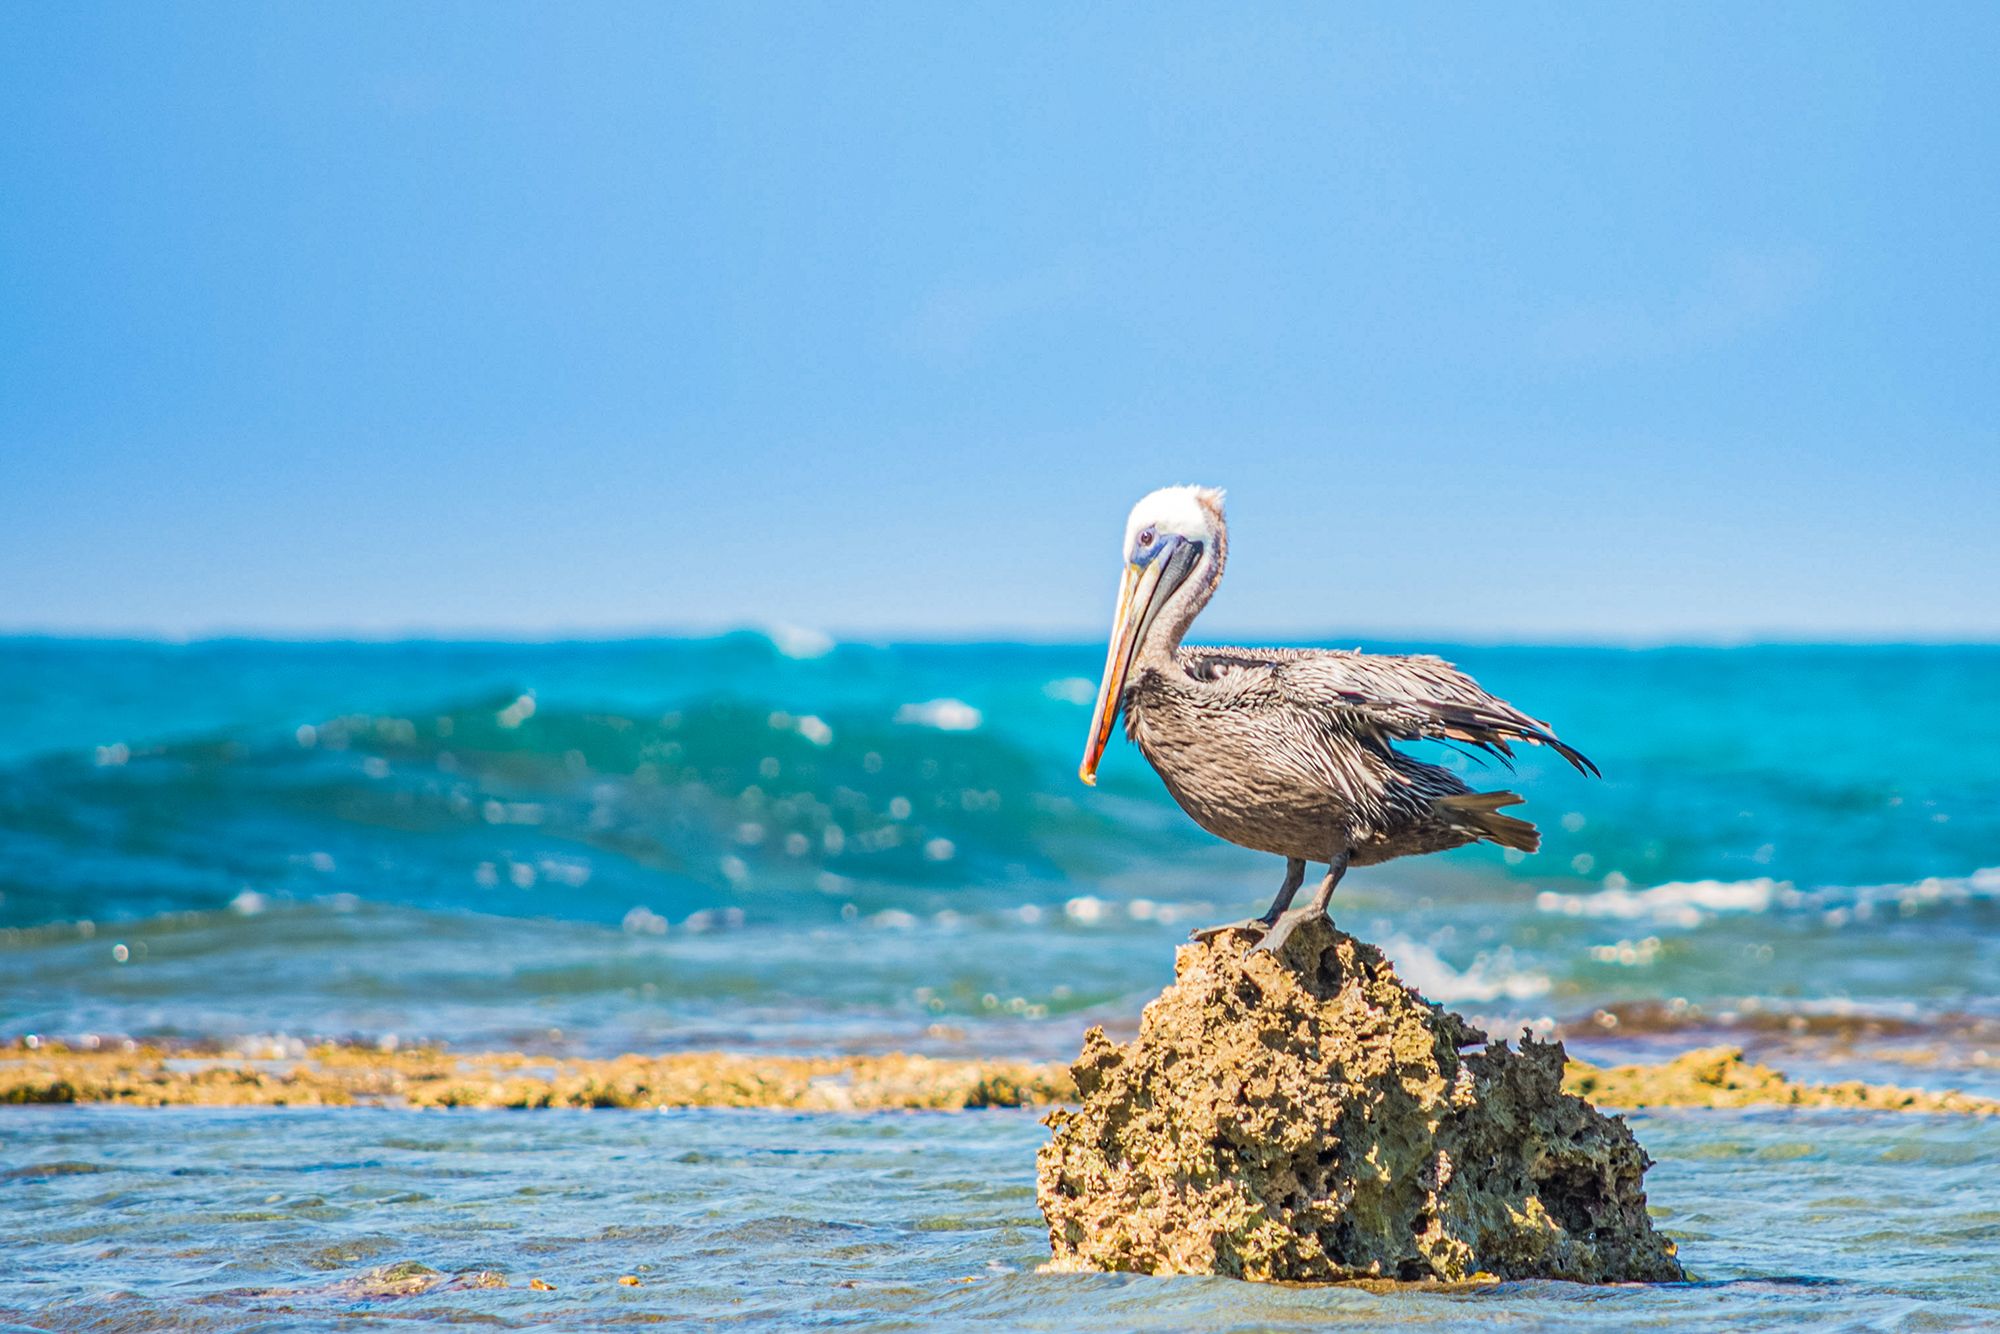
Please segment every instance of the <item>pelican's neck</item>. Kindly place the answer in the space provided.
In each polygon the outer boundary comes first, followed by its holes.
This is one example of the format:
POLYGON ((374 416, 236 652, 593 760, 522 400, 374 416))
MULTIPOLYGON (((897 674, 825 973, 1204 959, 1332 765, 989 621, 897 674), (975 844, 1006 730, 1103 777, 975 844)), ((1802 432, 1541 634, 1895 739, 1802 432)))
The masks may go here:
POLYGON ((1219 522, 1212 531, 1212 540, 1203 544, 1202 552, 1194 567, 1161 608, 1137 654, 1138 665, 1163 670, 1178 670, 1174 656, 1190 626, 1213 595, 1222 577, 1227 549, 1226 529, 1219 522))

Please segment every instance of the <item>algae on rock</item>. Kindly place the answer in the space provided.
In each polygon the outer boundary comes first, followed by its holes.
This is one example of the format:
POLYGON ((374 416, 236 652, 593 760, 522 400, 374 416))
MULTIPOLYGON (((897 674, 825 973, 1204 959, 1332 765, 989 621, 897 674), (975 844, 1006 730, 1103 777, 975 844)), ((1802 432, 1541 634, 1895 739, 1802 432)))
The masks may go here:
POLYGON ((1672 1243, 1652 1230, 1641 1179, 1650 1162, 1624 1123, 1561 1091, 1563 1048, 1524 1037, 1519 1053, 1499 1043, 1475 1052, 1485 1035, 1403 985, 1379 951, 1318 919, 1299 928, 1279 955, 1245 953, 1240 933, 1179 949, 1175 982, 1146 1008, 1137 1039, 1121 1047, 1093 1028, 1073 1069, 1082 1106, 1050 1115, 1054 1136, 1039 1154, 1038 1200, 1050 1226, 1053 1269, 1230 1275, 1255 1280, 1326 1281, 1371 1278, 1458 1281, 1482 1274, 1598 1281, 1681 1280, 1672 1243))

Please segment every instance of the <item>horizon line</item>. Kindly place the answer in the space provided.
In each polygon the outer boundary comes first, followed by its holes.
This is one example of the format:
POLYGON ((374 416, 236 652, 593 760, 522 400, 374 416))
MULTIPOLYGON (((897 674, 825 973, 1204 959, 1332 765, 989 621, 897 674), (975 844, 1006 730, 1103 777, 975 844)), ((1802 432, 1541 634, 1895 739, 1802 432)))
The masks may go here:
MULTIPOLYGON (((433 644, 546 646, 718 640, 743 634, 764 638, 789 656, 811 659, 842 646, 960 646, 1003 645, 1062 647, 1101 642, 1102 632, 993 628, 944 632, 911 628, 821 629, 767 621, 717 625, 525 628, 521 627, 320 627, 305 629, 217 626, 184 633, 150 627, 118 628, 0 627, 0 643, 32 642, 175 647, 211 644, 262 644, 304 646, 433 644)), ((1769 647, 1938 648, 2000 648, 2000 632, 1927 633, 1888 629, 1712 631, 1692 630, 1592 635, 1563 632, 1501 632, 1412 627, 1376 628, 1323 633, 1262 631, 1222 637, 1190 636, 1189 644, 1259 641, 1276 646, 1341 645, 1373 642, 1489 648, 1555 648, 1639 650, 1683 648, 1726 649, 1769 647)))

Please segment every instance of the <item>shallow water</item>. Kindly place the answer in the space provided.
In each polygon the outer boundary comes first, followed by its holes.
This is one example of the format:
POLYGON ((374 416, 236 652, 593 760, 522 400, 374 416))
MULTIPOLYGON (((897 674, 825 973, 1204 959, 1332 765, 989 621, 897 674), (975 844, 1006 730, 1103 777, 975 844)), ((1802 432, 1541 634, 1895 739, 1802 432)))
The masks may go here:
POLYGON ((1025 1113, 822 1116, 748 1112, 445 1114, 389 1110, 281 1111, 89 1108, 16 1111, 1 1119, 0 1231, 10 1270, 0 1301, 6 1319, 37 1328, 353 1328, 358 1318, 492 1323, 505 1328, 600 1328, 668 1319, 740 1327, 1221 1329, 1406 1322, 1437 1328, 1760 1329, 1833 1322, 1848 1328, 1985 1329, 2000 1321, 2000 1205, 1987 1182, 2000 1156, 1991 1126, 1968 1119, 1829 1113, 1676 1113, 1634 1117, 1635 1128, 1661 1162, 1649 1178, 1655 1206, 1697 1281, 1683 1286, 1594 1288, 1537 1281, 1450 1291, 1281 1288, 1230 1281, 1037 1274, 1048 1248, 1033 1198, 1033 1152, 1047 1132, 1025 1113), (446 1275, 503 1274, 509 1286, 370 1298, 357 1287, 371 1271, 415 1262, 446 1275))
MULTIPOLYGON (((1092 791, 1073 778, 1100 646, 838 646, 789 634, 592 645, 0 644, 0 985, 0 1036, 342 1037, 600 1053, 688 1048, 1070 1056, 1089 1023, 1129 1032, 1190 926, 1261 908, 1280 868, 1194 830, 1122 741, 1092 791)), ((9 1261, 0 1307, 38 1328, 350 1327, 359 1316, 572 1328, 665 1318, 758 1325, 1212 1329, 1399 1320, 1451 1326, 1987 1328, 2000 1323, 2000 1139, 1988 1121, 1890 1115, 1681 1113, 1634 1119, 1658 1165, 1648 1189, 1700 1284, 1645 1290, 1520 1283, 1460 1292, 1269 1289, 1225 1282, 1036 1275, 1047 1246, 1032 1199, 1033 1151, 1047 1133, 1028 1115, 531 1114, 0 1108, 0 1225, 9 1261), (512 1286, 369 1299, 351 1285, 373 1267, 504 1271, 512 1286)), ((1355 873, 1335 901, 1341 925, 1384 944, 1407 979, 1493 1028, 1556 1027, 1593 1060, 1654 1057, 1719 1036, 1777 1053, 1792 1072, 2000 1091, 2000 712, 1964 707, 2000 693, 2000 649, 1611 650, 1456 648, 1445 652, 1592 754, 1607 777, 1587 781, 1537 751, 1479 781, 1523 792, 1547 846, 1527 860, 1478 849, 1355 873)))

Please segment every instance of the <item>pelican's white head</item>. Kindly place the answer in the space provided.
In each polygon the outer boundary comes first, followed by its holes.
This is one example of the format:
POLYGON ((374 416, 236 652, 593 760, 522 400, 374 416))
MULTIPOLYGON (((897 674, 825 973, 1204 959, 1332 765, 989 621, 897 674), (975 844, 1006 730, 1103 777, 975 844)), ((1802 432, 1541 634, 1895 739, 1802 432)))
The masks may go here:
POLYGON ((1222 527, 1224 492, 1220 489, 1192 486, 1177 486, 1158 489, 1143 497, 1131 511, 1126 528, 1124 553, 1128 562, 1137 563, 1164 538, 1172 537, 1212 545, 1222 527))
POLYGON ((1123 551, 1125 563, 1110 642, 1079 777, 1087 784, 1094 784, 1096 769, 1121 706, 1124 683, 1162 612, 1198 570, 1204 572, 1192 601, 1183 598, 1166 620, 1170 648, 1205 599, 1220 573, 1224 550, 1223 492, 1210 488, 1183 486, 1158 489, 1140 500, 1128 517, 1123 551))

